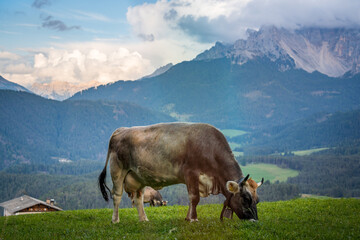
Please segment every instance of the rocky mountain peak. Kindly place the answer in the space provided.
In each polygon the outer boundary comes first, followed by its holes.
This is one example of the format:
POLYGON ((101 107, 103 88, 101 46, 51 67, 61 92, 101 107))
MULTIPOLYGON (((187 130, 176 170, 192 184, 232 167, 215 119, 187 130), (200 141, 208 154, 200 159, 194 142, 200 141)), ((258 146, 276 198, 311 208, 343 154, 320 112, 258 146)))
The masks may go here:
POLYGON ((194 60, 203 60, 221 58, 225 57, 232 59, 234 64, 242 64, 257 57, 266 57, 273 61, 289 62, 286 67, 281 70, 293 67, 302 69, 308 72, 318 71, 329 76, 338 77, 348 73, 355 74, 360 72, 360 29, 349 29, 341 28, 333 29, 311 28, 304 28, 296 30, 290 30, 273 26, 265 26, 257 30, 247 30, 248 38, 238 40, 233 44, 228 44, 216 43, 214 47, 198 55, 194 60))

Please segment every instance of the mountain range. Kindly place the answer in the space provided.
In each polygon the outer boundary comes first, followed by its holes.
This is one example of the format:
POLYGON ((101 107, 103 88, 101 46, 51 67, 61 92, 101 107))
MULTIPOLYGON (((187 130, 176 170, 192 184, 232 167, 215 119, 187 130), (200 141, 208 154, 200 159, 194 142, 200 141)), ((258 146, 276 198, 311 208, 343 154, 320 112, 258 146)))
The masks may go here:
POLYGON ((93 81, 84 83, 74 84, 64 81, 53 81, 55 82, 45 83, 35 83, 31 85, 30 89, 36 94, 49 99, 59 100, 61 101, 66 99, 70 97, 76 93, 90 87, 95 87, 101 84, 100 83, 95 81, 93 81))
POLYGON ((352 74, 357 74, 360 70, 360 29, 352 29, 338 28, 334 29, 314 28, 304 28, 296 30, 290 30, 273 26, 265 26, 258 31, 248 30, 248 38, 245 40, 241 39, 232 44, 228 44, 216 43, 214 47, 198 55, 194 60, 206 60, 226 57, 231 59, 234 64, 243 64, 257 57, 266 57, 273 61, 281 60, 286 62, 278 69, 284 71, 290 68, 296 68, 311 72, 317 71, 331 77, 340 77, 347 73, 352 74))
POLYGON ((359 95, 360 85, 359 65, 360 61, 360 31, 356 29, 323 29, 309 28, 297 30, 288 30, 271 26, 262 28, 258 31, 248 31, 248 38, 244 40, 239 40, 232 44, 216 43, 214 47, 198 55, 194 60, 180 63, 172 66, 162 74, 131 82, 121 81, 84 90, 74 95, 68 100, 109 100, 133 102, 139 105, 158 111, 166 113, 182 121, 199 121, 208 122, 222 128, 255 129, 282 124, 308 117, 318 112, 331 112, 352 110, 360 107, 359 95))
MULTIPOLYGON (((360 72, 360 49, 359 45, 360 37, 360 32, 359 28, 310 28, 290 29, 280 28, 273 26, 265 26, 257 30, 247 30, 247 39, 240 39, 231 44, 218 42, 210 49, 199 54, 194 60, 207 60, 221 58, 229 58, 233 64, 243 64, 256 58, 263 57, 280 62, 278 70, 285 71, 292 68, 305 70, 310 73, 317 71, 330 77, 352 76, 360 72)), ((72 96, 75 92, 83 90, 90 87, 97 87, 100 83, 94 82, 74 85, 69 83, 65 81, 39 84, 39 83, 32 85, 30 90, 41 96, 52 99, 63 100, 72 96)), ((150 78, 162 74, 170 68, 172 63, 158 69, 153 73, 143 78, 150 78)))
POLYGON ((241 65, 232 63, 231 59, 225 58, 185 62, 176 65, 163 74, 156 77, 132 82, 119 81, 115 83, 88 89, 78 93, 68 100, 104 100, 133 102, 139 105, 168 114, 181 121, 208 122, 220 128, 231 128, 249 130, 264 128, 284 124, 310 116, 318 112, 331 112, 351 110, 360 108, 359 94, 360 88, 360 74, 347 78, 332 78, 318 72, 309 73, 300 69, 290 69, 286 71, 280 71, 279 68, 284 61, 272 61, 268 58, 260 57, 241 65))

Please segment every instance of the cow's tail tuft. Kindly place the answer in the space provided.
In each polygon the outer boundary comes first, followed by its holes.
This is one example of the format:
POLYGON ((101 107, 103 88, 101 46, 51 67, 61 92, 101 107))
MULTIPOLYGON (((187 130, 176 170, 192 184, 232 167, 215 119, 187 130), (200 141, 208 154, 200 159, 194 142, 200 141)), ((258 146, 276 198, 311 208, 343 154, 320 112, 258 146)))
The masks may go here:
POLYGON ((107 155, 106 162, 106 163, 104 168, 98 178, 98 181, 99 187, 105 201, 109 201, 109 197, 107 191, 109 191, 111 198, 111 192, 109 188, 107 187, 106 182, 106 174, 108 161, 109 159, 110 152, 109 150, 107 155))

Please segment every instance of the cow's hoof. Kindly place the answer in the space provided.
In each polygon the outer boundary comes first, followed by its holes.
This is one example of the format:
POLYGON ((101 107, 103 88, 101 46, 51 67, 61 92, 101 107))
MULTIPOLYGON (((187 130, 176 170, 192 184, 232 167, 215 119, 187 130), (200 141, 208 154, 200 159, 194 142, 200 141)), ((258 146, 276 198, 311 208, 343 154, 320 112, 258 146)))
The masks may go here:
POLYGON ((115 224, 119 223, 119 219, 115 220, 112 220, 112 223, 115 224))
POLYGON ((149 221, 148 218, 144 218, 146 219, 140 219, 140 222, 148 222, 149 221))
POLYGON ((194 222, 198 222, 198 219, 190 219, 190 223, 194 222))

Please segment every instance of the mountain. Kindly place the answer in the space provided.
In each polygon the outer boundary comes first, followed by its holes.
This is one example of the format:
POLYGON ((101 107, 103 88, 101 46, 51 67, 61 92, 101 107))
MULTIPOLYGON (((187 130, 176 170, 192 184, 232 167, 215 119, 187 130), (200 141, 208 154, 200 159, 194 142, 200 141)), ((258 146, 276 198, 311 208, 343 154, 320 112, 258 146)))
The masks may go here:
POLYGON ((248 38, 245 40, 241 39, 232 44, 223 44, 218 42, 214 47, 198 55, 194 60, 206 60, 226 57, 232 60, 234 64, 243 64, 257 57, 266 57, 274 61, 281 60, 287 62, 281 65, 279 69, 284 71, 293 67, 304 70, 310 73, 316 71, 332 77, 339 77, 347 73, 356 74, 360 72, 360 29, 350 29, 340 28, 334 29, 304 28, 296 30, 289 30, 272 26, 265 26, 258 31, 248 30, 248 38))
POLYGON ((0 90, 10 90, 17 91, 30 92, 29 90, 22 86, 18 84, 11 82, 7 80, 1 76, 0 77, 0 90))
POLYGON ((91 87, 95 87, 99 85, 100 85, 100 83, 95 81, 93 81, 85 83, 74 84, 64 81, 53 81, 55 82, 45 83, 34 83, 30 88, 33 92, 40 96, 50 99, 57 100, 64 100, 70 97, 75 94, 75 93, 91 87))
POLYGON ((351 110, 360 108, 359 96, 360 88, 360 74, 343 78, 333 78, 315 71, 311 73, 301 69, 289 68, 285 71, 281 70, 284 64, 291 65, 293 61, 281 59, 274 60, 264 56, 259 56, 241 64, 234 64, 233 60, 227 57, 183 62, 172 67, 165 73, 152 78, 148 78, 130 82, 126 81, 121 81, 88 89, 75 94, 70 100, 108 100, 133 102, 137 104, 154 110, 163 112, 182 121, 198 121, 211 123, 220 128, 233 128, 247 130, 256 129, 284 124, 310 116, 318 112, 331 112, 351 110))
POLYGON ((151 74, 144 77, 142 78, 148 78, 155 77, 164 73, 170 69, 173 65, 174 64, 170 63, 157 69, 151 74))
POLYGON ((167 122, 175 120, 166 115, 152 111, 136 105, 128 103, 124 103, 81 101, 66 101, 62 102, 46 99, 30 93, 0 90, 0 169, 16 163, 43 163, 48 164, 58 162, 62 159, 67 160, 76 161, 81 159, 104 160, 106 155, 108 140, 114 130, 119 127, 127 126, 146 125, 161 122, 167 122))

